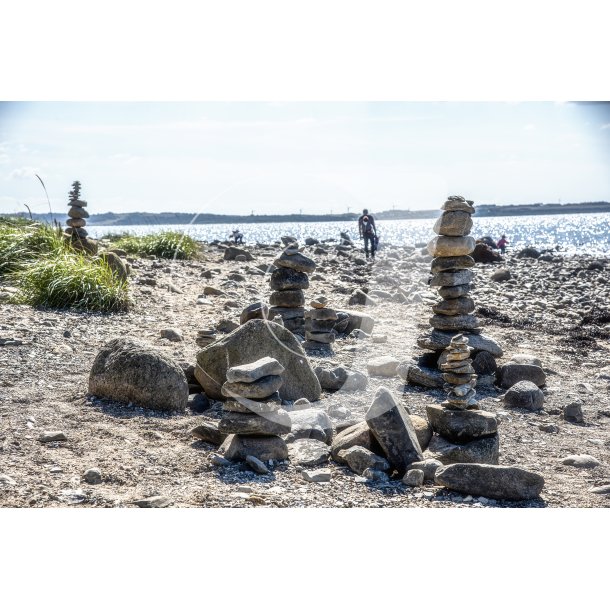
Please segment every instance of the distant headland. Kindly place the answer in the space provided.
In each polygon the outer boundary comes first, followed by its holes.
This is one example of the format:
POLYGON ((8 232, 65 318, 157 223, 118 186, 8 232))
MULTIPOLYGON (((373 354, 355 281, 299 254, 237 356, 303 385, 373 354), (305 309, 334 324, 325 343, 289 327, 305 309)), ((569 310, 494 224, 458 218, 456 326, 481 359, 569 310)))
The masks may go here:
MULTIPOLYGON (((88 220, 89 225, 115 226, 120 225, 161 225, 184 224, 227 224, 301 222, 355 221, 360 213, 326 214, 309 214, 229 215, 202 213, 195 217, 193 213, 168 212, 154 213, 142 212, 110 213, 92 214, 88 220)), ((565 203, 542 203, 506 205, 481 204, 476 206, 476 217, 511 216, 561 214, 586 213, 610 213, 610 202, 601 201, 597 202, 565 203)), ((371 213, 379 220, 417 219, 434 218, 440 214, 439 210, 390 210, 377 212, 371 207, 371 213)), ((32 219, 42 221, 52 221, 51 214, 33 214, 32 219)), ((65 223, 67 213, 57 213, 52 218, 65 223)), ((17 215, 27 217, 28 213, 21 213, 17 215)))

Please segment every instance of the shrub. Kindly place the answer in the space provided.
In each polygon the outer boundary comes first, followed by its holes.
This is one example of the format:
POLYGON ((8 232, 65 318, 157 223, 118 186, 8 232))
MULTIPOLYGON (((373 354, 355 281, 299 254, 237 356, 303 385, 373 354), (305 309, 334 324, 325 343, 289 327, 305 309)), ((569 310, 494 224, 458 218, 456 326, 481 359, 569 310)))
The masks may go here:
MULTIPOLYGON (((198 250, 197 242, 191 237, 177 231, 165 231, 159 233, 140 237, 134 236, 126 235, 114 242, 114 246, 124 250, 128 253, 143 256, 148 256, 153 255, 160 258, 173 259, 190 259, 194 258, 198 250)), ((109 236, 111 239, 115 236, 109 236)))

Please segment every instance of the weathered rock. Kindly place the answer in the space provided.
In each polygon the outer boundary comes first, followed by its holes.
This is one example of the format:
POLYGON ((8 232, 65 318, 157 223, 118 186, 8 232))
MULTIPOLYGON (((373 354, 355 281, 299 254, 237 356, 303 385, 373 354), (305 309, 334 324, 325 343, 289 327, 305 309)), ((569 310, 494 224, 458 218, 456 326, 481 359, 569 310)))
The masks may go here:
POLYGON ((353 311, 342 310, 341 312, 337 312, 337 316, 341 313, 347 314, 349 316, 349 320, 342 332, 349 335, 353 330, 357 328, 368 334, 372 333, 376 321, 369 315, 353 311))
POLYGON ((348 300, 348 305, 353 305, 374 306, 377 304, 376 300, 361 290, 357 288, 350 296, 348 300))
POLYGON ((343 462, 347 463, 350 469, 357 474, 362 474, 368 468, 383 471, 390 469, 390 465, 384 458, 377 455, 365 447, 355 445, 349 448, 340 451, 339 456, 343 462))
POLYGON ((429 254, 434 257, 450 257, 468 255, 475 249, 475 239, 469 236, 454 237, 446 236, 440 236, 431 240, 427 247, 429 254))
POLYGON ((433 436, 427 451, 430 457, 437 459, 444 464, 463 463, 497 464, 499 460, 499 439, 497 434, 492 436, 475 440, 462 445, 453 443, 439 436, 433 436))
POLYGON ((128 273, 126 265, 122 258, 115 253, 110 251, 100 254, 101 257, 106 263, 111 270, 121 281, 125 281, 128 277, 128 273))
POLYGON ((304 397, 311 401, 319 400, 321 392, 320 384, 309 363, 305 354, 298 341, 290 331, 275 323, 262 320, 250 320, 222 339, 203 349, 198 353, 195 375, 209 397, 218 399, 222 397, 221 388, 226 378, 226 372, 229 367, 250 363, 266 356, 274 358, 286 369, 282 375, 283 383, 279 391, 283 400, 294 400, 304 397))
POLYGON ((246 463, 251 467, 253 471, 259 474, 268 474, 269 472, 267 467, 260 459, 256 457, 251 455, 247 455, 245 459, 246 463))
POLYGON ((424 471, 416 468, 412 468, 407 471, 402 480, 403 484, 413 487, 418 487, 423 485, 425 477, 424 471))
POLYGON ((530 500, 538 497, 544 485, 544 480, 542 476, 518 467, 513 467, 484 464, 453 464, 439 469, 436 473, 435 482, 457 492, 474 496, 481 496, 501 500, 530 500))
POLYGON ((184 340, 182 335, 180 331, 170 328, 165 329, 161 329, 160 334, 161 338, 165 338, 172 342, 180 342, 184 340))
MULTIPOLYGON (((428 349, 434 351, 439 351, 448 347, 452 338, 456 334, 451 332, 445 332, 438 330, 434 330, 417 338, 417 345, 423 349, 428 349)), ((483 350, 488 352, 497 358, 503 356, 503 349, 492 339, 482 334, 467 333, 461 333, 468 338, 468 345, 474 350, 483 350)))
POLYGON ((269 460, 284 460, 288 458, 288 449, 286 443, 281 437, 275 436, 249 436, 232 434, 227 437, 219 449, 219 452, 224 454, 225 458, 231 460, 245 460, 248 455, 252 455, 260 460, 265 462, 269 460))
POLYGON ((293 320, 296 320, 298 323, 303 324, 303 318, 306 313, 303 307, 288 308, 284 307, 271 307, 269 310, 269 314, 268 318, 272 321, 275 316, 279 316, 286 322, 293 320))
POLYGON ((433 481, 435 476, 436 471, 444 465, 438 460, 432 458, 428 458, 420 462, 414 462, 409 465, 408 470, 414 469, 421 470, 424 474, 424 480, 429 481, 433 481))
POLYGON ((271 293, 269 301, 272 306, 277 307, 291 308, 302 307, 306 301, 302 290, 284 290, 282 291, 276 291, 271 293))
POLYGON ((390 391, 386 388, 380 387, 375 395, 374 399, 365 416, 368 425, 390 463, 400 473, 405 472, 408 465, 414 461, 422 461, 423 455, 413 425, 405 409, 396 403, 390 391))
POLYGON ((354 446, 360 446, 379 454, 382 451, 380 446, 373 436, 369 427, 365 420, 344 430, 338 434, 333 441, 331 447, 331 454, 333 459, 340 463, 346 463, 340 456, 341 451, 354 446))
POLYGON ((248 321, 252 319, 267 319, 269 316, 269 308, 265 303, 261 302, 257 302, 247 306, 242 312, 240 316, 240 324, 243 325, 248 321))
POLYGON ((593 456, 586 454, 582 454, 578 455, 570 455, 562 459, 562 464, 581 468, 594 468, 600 466, 601 462, 593 456))
POLYGON ((290 268, 280 267, 271 273, 270 282, 270 287, 273 291, 296 290, 301 290, 309 288, 309 279, 307 274, 290 268))
POLYGON ((288 449, 291 462, 304 466, 310 467, 326 463, 330 455, 330 448, 324 443, 320 441, 311 439, 299 439, 290 444, 288 449))
POLYGON ((397 368, 397 372, 401 378, 405 379, 409 384, 432 388, 441 388, 444 384, 442 373, 436 369, 425 367, 420 367, 414 364, 404 363, 397 368))
POLYGON ((491 275, 490 280, 498 282, 507 281, 511 279, 512 275, 509 269, 501 269, 496 271, 491 275))
POLYGON ((437 219, 432 230, 439 235, 448 236, 464 236, 469 234, 472 227, 473 223, 470 213, 463 211, 446 211, 437 219))
POLYGON ((428 446, 433 435, 432 427, 426 419, 417 415, 410 414, 408 417, 410 419, 416 434, 421 450, 424 451, 428 446))
POLYGON ((223 404, 223 410, 228 411, 242 413, 253 413, 262 415, 276 411, 281 408, 281 400, 278 393, 276 393, 261 401, 256 401, 241 397, 225 401, 223 404))
POLYGON ((279 410, 261 415, 225 411, 219 423, 218 428, 219 432, 228 435, 232 434, 245 435, 282 435, 290 433, 291 429, 291 420, 289 415, 283 408, 279 410))
POLYGON ((396 376, 399 360, 390 356, 381 356, 367 361, 367 368, 368 374, 374 376, 391 377, 396 376))
POLYGON ((297 271, 305 273, 313 273, 316 267, 316 263, 310 258, 298 252, 289 255, 285 250, 280 257, 273 262, 278 267, 288 268, 297 271))
POLYGON ((237 256, 245 256, 245 261, 250 261, 254 260, 252 255, 246 250, 238 248, 233 246, 228 246, 224 251, 224 260, 235 260, 237 256))
POLYGON ((444 299, 452 299, 457 298, 468 295, 472 289, 472 285, 468 283, 469 284, 462 284, 454 286, 445 286, 439 287, 438 292, 439 296, 444 299))
POLYGON ((285 369, 276 359, 266 356, 254 362, 232 367, 227 370, 226 376, 227 382, 237 382, 252 383, 264 377, 271 376, 281 376, 285 369))
POLYGON ((168 506, 172 503, 170 499, 164 496, 158 495, 134 501, 134 504, 141 508, 164 508, 168 506))
POLYGON ((569 422, 576 423, 584 423, 584 417, 582 409, 582 402, 578 401, 574 401, 562 407, 562 415, 564 420, 569 422))
POLYGON ((530 381, 520 381, 510 387, 504 396, 504 403, 506 407, 524 408, 533 411, 542 409, 544 402, 544 393, 538 387, 538 386, 530 381))
POLYGON ((316 308, 309 310, 304 313, 304 317, 305 319, 318 322, 335 321, 338 319, 337 312, 332 309, 323 307, 325 308, 316 308))
POLYGON ((302 474, 303 479, 308 482, 321 483, 331 482, 331 473, 330 469, 323 469, 325 468, 312 471, 304 470, 302 474))
POLYGON ((217 446, 221 445, 227 437, 227 434, 219 431, 218 423, 213 420, 202 420, 196 427, 191 430, 190 435, 204 442, 217 446))
POLYGON ((0 488, 2 487, 15 486, 16 482, 13 478, 8 475, 4 474, 0 474, 0 488))
POLYGON ((431 273, 435 274, 441 272, 452 271, 464 269, 467 269, 475 265, 475 260, 470 256, 464 255, 462 256, 438 257, 432 260, 431 267, 431 273))
POLYGON ((310 408, 302 410, 292 411, 289 414, 291 422, 291 433, 295 439, 310 438, 314 438, 327 444, 331 443, 333 435, 332 423, 327 413, 321 409, 310 408), (319 435, 321 430, 322 436, 319 435))
POLYGON ((442 210, 453 211, 464 211, 470 214, 475 214, 475 207, 461 198, 446 201, 442 206, 442 210))
POLYGON ((492 354, 486 351, 480 351, 474 356, 472 365, 477 375, 495 375, 497 370, 497 364, 495 359, 492 354))
POLYGON ((96 468, 87 469, 83 475, 83 479, 88 483, 93 485, 94 484, 98 484, 102 482, 102 475, 100 469, 96 468))
POLYGON ((469 297, 457 297, 459 298, 442 300, 433 305, 432 309, 434 313, 439 314, 452 316, 469 314, 475 310, 475 305, 473 299, 469 297))
POLYGON ((89 377, 89 393, 97 396, 128 403, 133 403, 141 407, 160 410, 184 410, 188 401, 189 391, 185 375, 181 367, 167 356, 131 339, 119 338, 111 341, 105 345, 95 358, 89 377))
POLYGON ((509 388, 521 381, 529 381, 540 387, 546 385, 546 375, 541 367, 529 364, 520 364, 509 362, 498 368, 497 377, 499 385, 504 388, 509 388))
POLYGON ((66 441, 67 437, 65 433, 61 431, 46 431, 39 435, 38 440, 43 443, 51 442, 66 441))
POLYGON ((468 284, 471 282, 474 276, 473 272, 469 269, 461 269, 463 270, 440 272, 435 274, 430 281, 430 286, 437 287, 453 287, 468 284))
POLYGON ((426 405, 427 416, 434 431, 454 443, 463 444, 479 438, 497 433, 497 421, 494 414, 486 411, 478 410, 452 410, 443 408, 437 405, 426 405))
POLYGON ((344 367, 340 366, 333 369, 326 369, 319 366, 313 369, 318 378, 323 389, 331 391, 336 391, 340 390, 347 391, 356 391, 366 388, 369 379, 362 373, 358 371, 352 371, 344 367))
POLYGON ((268 375, 250 383, 240 382, 232 382, 226 381, 221 388, 221 392, 223 396, 232 398, 239 397, 254 399, 263 399, 270 396, 279 390, 283 382, 282 377, 278 375, 268 375))
POLYGON ((477 317, 473 315, 454 315, 448 316, 436 314, 430 318, 430 324, 434 329, 443 330, 451 330, 455 331, 466 330, 473 330, 480 327, 480 323, 477 317))

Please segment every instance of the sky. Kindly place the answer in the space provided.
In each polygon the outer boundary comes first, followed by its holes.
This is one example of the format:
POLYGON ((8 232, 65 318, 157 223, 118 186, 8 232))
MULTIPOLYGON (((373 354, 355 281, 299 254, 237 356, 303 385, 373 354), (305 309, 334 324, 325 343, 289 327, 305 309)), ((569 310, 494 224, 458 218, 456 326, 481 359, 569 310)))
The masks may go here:
POLYGON ((54 213, 66 208, 71 182, 79 179, 90 213, 115 212, 173 212, 235 214, 356 212, 366 206, 371 211, 438 208, 448 195, 459 194, 480 204, 506 204, 610 200, 610 103, 538 102, 330 102, 311 103, 219 102, 4 102, 0 104, 0 213, 25 211, 25 203, 35 212, 47 212, 49 207, 36 173, 45 181, 54 213))

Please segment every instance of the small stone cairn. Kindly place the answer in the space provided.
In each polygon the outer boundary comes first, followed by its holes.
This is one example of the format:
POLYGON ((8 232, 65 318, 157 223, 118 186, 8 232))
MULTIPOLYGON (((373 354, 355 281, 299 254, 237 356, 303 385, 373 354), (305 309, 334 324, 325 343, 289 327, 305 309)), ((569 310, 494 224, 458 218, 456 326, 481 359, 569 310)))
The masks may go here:
POLYGON ((274 264, 277 268, 271 273, 270 286, 273 291, 270 297, 269 319, 273 320, 278 315, 282 318, 285 328, 294 333, 305 335, 305 329, 304 311, 305 298, 303 290, 309 288, 309 281, 308 274, 313 272, 317 264, 311 259, 300 252, 297 242, 289 242, 279 258, 275 260, 274 264))
POLYGON ((199 347, 205 347, 210 344, 216 341, 216 330, 212 328, 213 329, 207 329, 199 330, 197 334, 196 343, 199 347))
POLYGON ((222 395, 228 398, 223 405, 223 414, 218 428, 221 433, 228 435, 220 449, 227 459, 246 459, 249 455, 266 462, 271 459, 283 460, 288 457, 287 446, 281 436, 291 432, 291 420, 289 414, 281 408, 281 402, 278 391, 283 383, 282 374, 285 369, 275 358, 265 357, 254 362, 228 368, 226 375, 227 380, 221 388, 222 395))
POLYGON ((85 228, 86 224, 86 219, 89 215, 85 208, 88 202, 79 199, 81 188, 81 184, 78 180, 72 183, 72 189, 69 193, 69 209, 68 214, 69 218, 66 223, 67 227, 64 232, 66 237, 74 248, 94 252, 97 250, 95 241, 87 239, 88 232, 85 228))
POLYGON ((304 349, 327 349, 329 345, 335 341, 336 334, 333 329, 338 318, 336 310, 327 307, 327 299, 323 296, 318 296, 310 302, 311 309, 305 312, 305 336, 306 340, 303 345, 304 349))
POLYGON ((471 349, 468 345, 468 338, 460 334, 452 338, 449 347, 443 352, 440 366, 445 383, 444 388, 447 393, 447 399, 440 405, 427 405, 426 410, 428 419, 434 431, 450 443, 461 445, 470 444, 470 450, 463 453, 462 458, 450 459, 450 461, 475 461, 471 458, 463 459, 464 455, 490 454, 485 461, 497 464, 496 447, 498 443, 496 417, 493 413, 481 410, 477 402, 475 389, 477 378, 470 356, 471 349), (493 445, 492 451, 478 451, 476 442, 484 439, 485 447, 493 445))
POLYGON ((473 203, 460 196, 451 196, 442 206, 443 212, 432 229, 439 235, 428 244, 428 251, 434 258, 431 267, 432 276, 431 286, 437 287, 442 300, 433 306, 434 315, 430 319, 431 326, 436 330, 456 332, 467 331, 476 333, 480 325, 479 321, 472 313, 475 308, 474 300, 468 296, 471 289, 470 283, 474 276, 471 268, 476 263, 470 255, 475 247, 475 240, 469 234, 473 224, 471 216, 475 211, 473 203))

